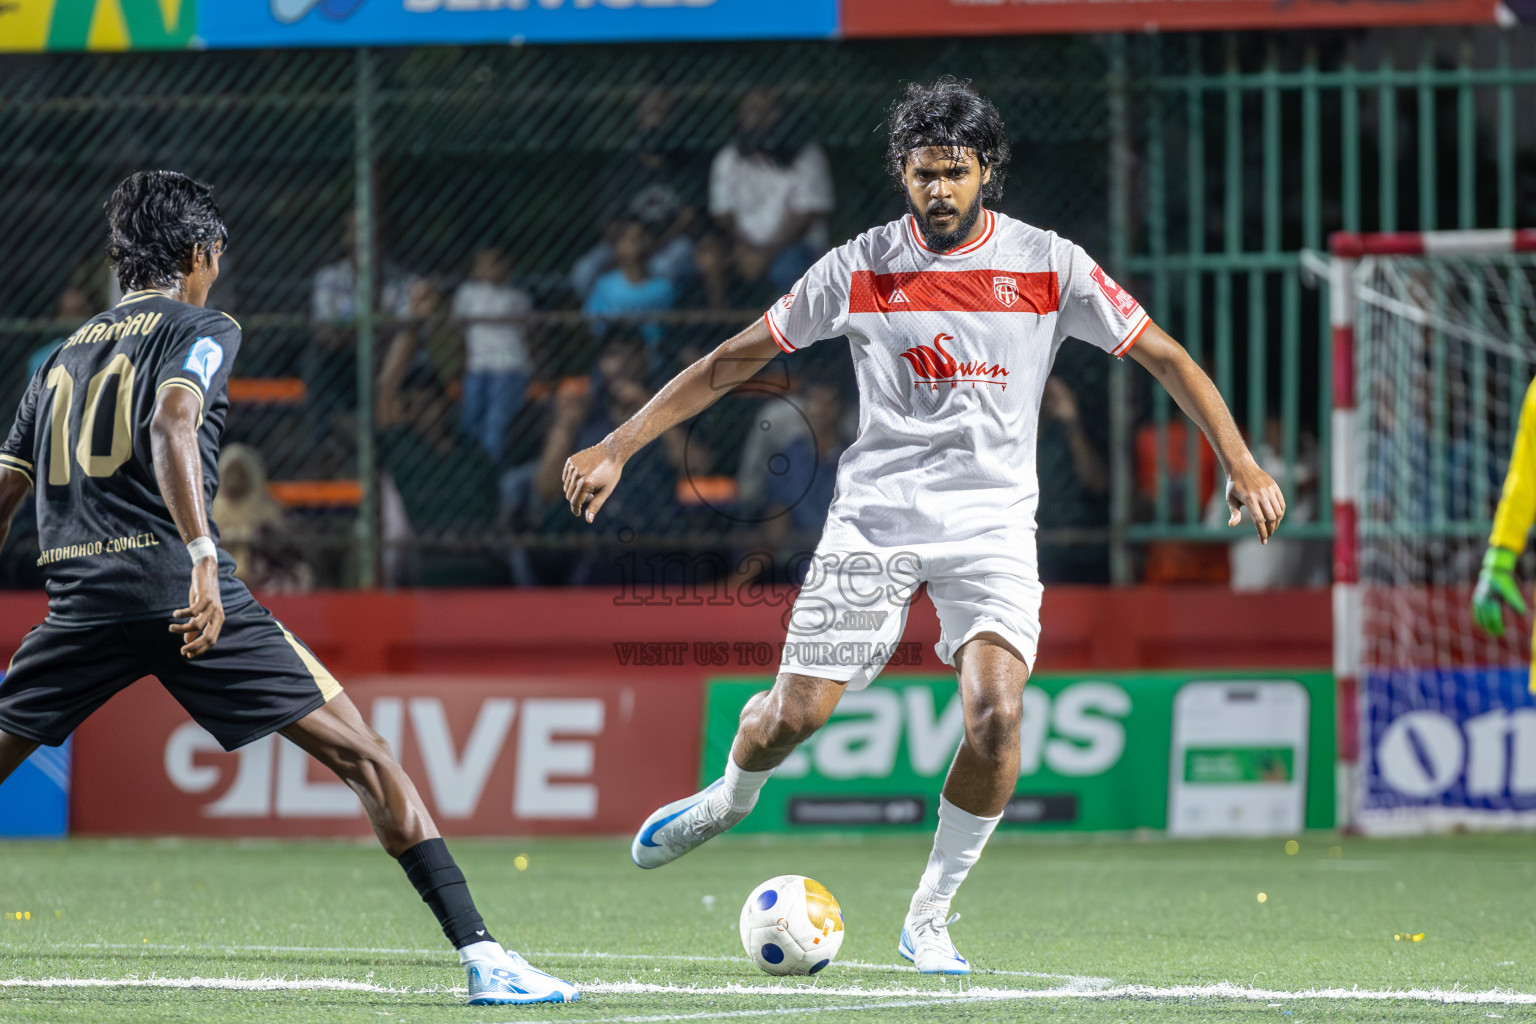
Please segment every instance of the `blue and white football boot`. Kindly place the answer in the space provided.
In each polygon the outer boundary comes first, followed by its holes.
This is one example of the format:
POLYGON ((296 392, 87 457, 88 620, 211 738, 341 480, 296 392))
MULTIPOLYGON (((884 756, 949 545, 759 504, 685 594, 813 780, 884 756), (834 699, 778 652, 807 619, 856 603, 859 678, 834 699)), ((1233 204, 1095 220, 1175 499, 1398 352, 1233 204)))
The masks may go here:
POLYGON ((971 973, 970 964, 959 953, 948 934, 948 926, 959 919, 959 913, 946 917, 946 911, 919 907, 909 911, 904 923, 898 947, 899 955, 913 963, 919 973, 930 974, 967 975, 971 973))
MULTIPOLYGON (((495 950, 477 950, 481 955, 463 961, 468 977, 468 1006, 508 1004, 555 1003, 575 1002, 580 998, 579 990, 573 985, 533 967, 519 953, 501 950, 498 945, 495 950)), ((490 944, 478 943, 477 948, 490 944)))
POLYGON ((639 867, 649 869, 669 863, 732 827, 749 814, 751 807, 738 812, 729 807, 722 792, 723 778, 715 781, 699 793, 663 806, 649 816, 635 836, 631 848, 632 859, 639 867))

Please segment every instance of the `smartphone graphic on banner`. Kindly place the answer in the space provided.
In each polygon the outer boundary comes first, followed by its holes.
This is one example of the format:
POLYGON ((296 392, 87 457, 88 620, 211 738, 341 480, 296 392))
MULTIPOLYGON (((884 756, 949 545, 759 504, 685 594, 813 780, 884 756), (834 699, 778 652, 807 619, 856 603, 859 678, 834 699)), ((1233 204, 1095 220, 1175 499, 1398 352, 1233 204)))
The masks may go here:
POLYGON ((1181 687, 1174 699, 1169 790, 1168 831, 1183 836, 1238 836, 1293 835, 1303 830, 1304 817, 1310 695, 1298 681, 1197 681, 1181 687))

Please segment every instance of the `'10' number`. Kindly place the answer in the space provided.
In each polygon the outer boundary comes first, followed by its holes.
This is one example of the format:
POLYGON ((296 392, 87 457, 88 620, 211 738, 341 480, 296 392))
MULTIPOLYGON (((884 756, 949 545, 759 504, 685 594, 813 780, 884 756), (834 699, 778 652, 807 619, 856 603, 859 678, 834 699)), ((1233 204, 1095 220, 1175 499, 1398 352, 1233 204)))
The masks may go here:
MULTIPOLYGON (((131 408, 135 369, 126 354, 119 353, 88 381, 79 438, 73 456, 87 476, 100 478, 113 475, 132 455, 131 408), (114 375, 119 376, 115 405, 111 411, 112 429, 109 452, 105 455, 92 453, 91 447, 101 400, 107 381, 114 375)), ((53 367, 44 384, 55 392, 51 411, 51 437, 48 481, 50 485, 68 485, 71 479, 69 424, 69 414, 73 400, 75 381, 63 365, 53 367)))

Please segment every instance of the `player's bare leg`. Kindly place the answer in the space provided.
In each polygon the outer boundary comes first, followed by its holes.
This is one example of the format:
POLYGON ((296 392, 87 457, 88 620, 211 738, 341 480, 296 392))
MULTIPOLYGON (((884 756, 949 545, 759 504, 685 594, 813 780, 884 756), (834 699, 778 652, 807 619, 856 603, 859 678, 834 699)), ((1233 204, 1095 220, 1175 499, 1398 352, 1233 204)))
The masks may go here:
POLYGON ((1028 666, 1001 636, 983 632, 962 646, 956 658, 965 717, 965 734, 949 771, 939 805, 939 824, 929 862, 910 904, 898 951, 924 973, 966 974, 970 964, 958 953, 948 935, 951 901, 997 824, 1017 784, 1022 693, 1028 677, 1028 666))
POLYGON ((824 725, 844 692, 845 683, 791 673, 779 673, 772 689, 754 695, 744 707, 724 776, 700 792, 657 809, 645 820, 631 845, 632 860, 644 869, 669 863, 736 824, 750 812, 765 781, 799 744, 824 725))
POLYGON ((365 721, 344 692, 281 733, 329 768, 357 794, 384 850, 396 858, 439 922, 467 970, 470 1005, 571 1001, 579 998, 576 988, 531 966, 519 954, 506 952, 491 936, 473 902, 465 878, 449 852, 415 786, 386 743, 365 721))
POLYGON ((943 787, 944 800, 976 816, 991 817, 999 816, 1017 788, 1019 761, 1019 730, 1022 713, 1022 694, 1028 679, 1028 666, 1000 635, 983 631, 957 651, 960 690, 965 714, 965 733, 943 787))
POLYGON ((18 737, 0 730, 0 784, 10 776, 31 754, 40 745, 36 742, 18 737))
POLYGON ((357 794, 382 846, 395 859, 421 842, 439 837, 439 832, 417 790, 381 736, 368 726, 345 692, 283 731, 284 735, 330 769, 357 794))
POLYGON ((755 694, 747 703, 740 715, 738 732, 732 744, 732 761, 741 769, 755 773, 771 771, 784 761, 795 748, 824 725, 846 690, 844 682, 790 673, 779 673, 772 689, 755 694))

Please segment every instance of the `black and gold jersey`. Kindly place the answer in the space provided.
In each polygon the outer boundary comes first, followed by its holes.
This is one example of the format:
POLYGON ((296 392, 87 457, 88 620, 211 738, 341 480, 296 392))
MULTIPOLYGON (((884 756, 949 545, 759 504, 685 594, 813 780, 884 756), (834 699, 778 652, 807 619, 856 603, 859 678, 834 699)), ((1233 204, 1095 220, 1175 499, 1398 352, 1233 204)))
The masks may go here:
MULTIPOLYGON (((159 391, 176 387, 196 396, 202 407, 198 433, 208 505, 217 490, 219 444, 228 408, 227 381, 241 341, 240 325, 225 314, 176 301, 157 291, 134 292, 78 329, 39 367, 24 396, 9 436, 0 450, 0 465, 25 473, 34 483, 42 569, 50 602, 49 621, 64 627, 168 617, 187 602, 191 562, 157 484, 151 453, 150 423, 159 391)), ((227 611, 253 599, 235 576, 232 557, 219 552, 222 597, 227 611)))

